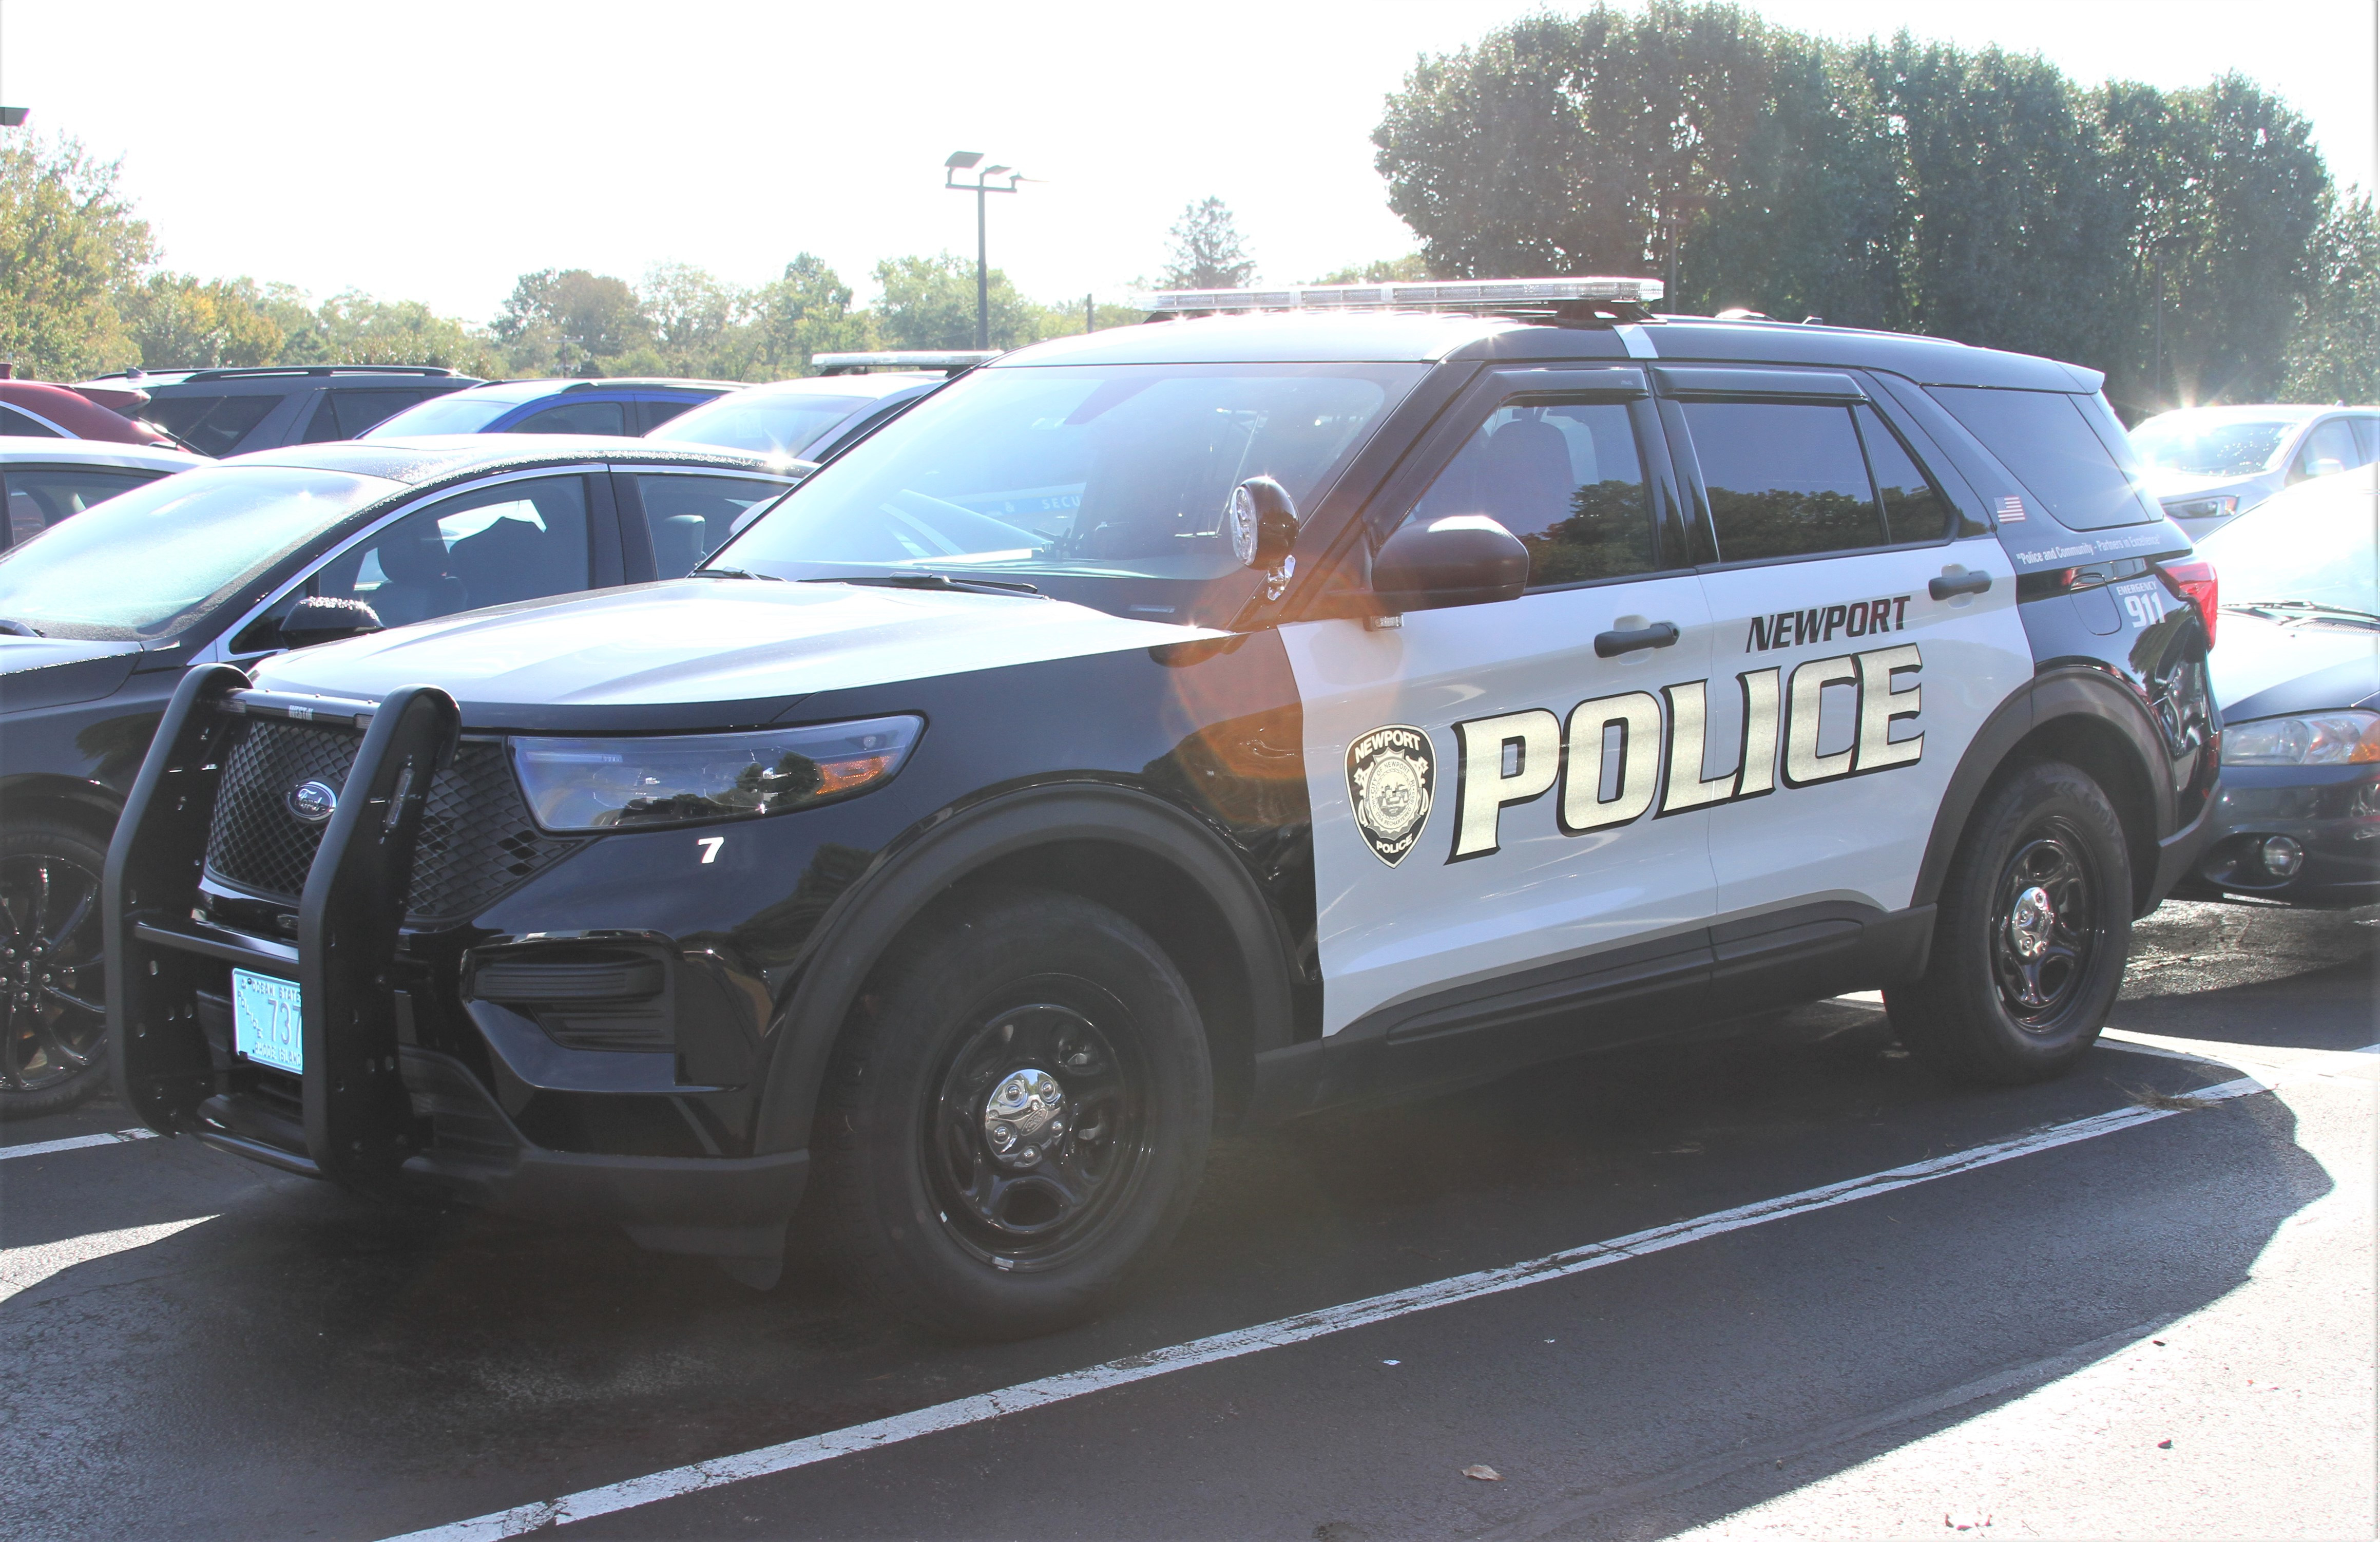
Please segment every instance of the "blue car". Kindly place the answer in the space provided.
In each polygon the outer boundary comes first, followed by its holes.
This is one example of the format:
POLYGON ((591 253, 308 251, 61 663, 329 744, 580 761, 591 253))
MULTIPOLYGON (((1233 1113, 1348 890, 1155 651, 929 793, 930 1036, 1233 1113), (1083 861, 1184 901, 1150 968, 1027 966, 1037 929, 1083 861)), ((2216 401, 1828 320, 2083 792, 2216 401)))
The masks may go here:
POLYGON ((420 404, 380 422, 360 438, 383 439, 492 432, 592 434, 628 437, 642 435, 688 409, 740 388, 732 382, 668 379, 621 378, 583 380, 528 380, 500 382, 455 392, 420 404))

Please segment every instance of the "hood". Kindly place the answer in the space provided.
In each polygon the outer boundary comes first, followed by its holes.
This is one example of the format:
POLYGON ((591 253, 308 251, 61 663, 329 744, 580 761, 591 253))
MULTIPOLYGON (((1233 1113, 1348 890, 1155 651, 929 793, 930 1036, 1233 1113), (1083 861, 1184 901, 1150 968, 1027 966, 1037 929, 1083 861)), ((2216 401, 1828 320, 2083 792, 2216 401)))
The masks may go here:
POLYGON ((469 728, 563 732, 619 732, 718 729, 762 726, 816 693, 1177 642, 1219 635, 1172 625, 1121 619, 1087 607, 1034 597, 906 590, 863 586, 724 579, 685 579, 509 606, 304 650, 270 660, 258 671, 257 685, 272 690, 377 700, 403 686, 431 683, 455 695, 469 728))
POLYGON ((2221 620, 2217 644, 2210 655, 2212 684, 2226 724, 2265 717, 2358 706, 2380 697, 2380 632, 2353 626, 2277 623, 2238 612, 2226 612, 2221 620))
POLYGON ((0 636, 0 712, 63 706, 106 697, 123 686, 141 655, 141 645, 133 641, 96 641, 0 636))

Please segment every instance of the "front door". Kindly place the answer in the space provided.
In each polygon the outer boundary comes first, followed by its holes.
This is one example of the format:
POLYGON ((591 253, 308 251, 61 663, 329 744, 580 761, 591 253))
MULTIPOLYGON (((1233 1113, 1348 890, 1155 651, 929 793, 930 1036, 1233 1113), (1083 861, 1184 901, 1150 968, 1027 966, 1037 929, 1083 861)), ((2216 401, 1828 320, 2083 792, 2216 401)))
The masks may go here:
MULTIPOLYGON (((1524 540, 1533 553, 1529 592, 1510 601, 1408 613, 1392 630, 1349 619, 1291 624, 1282 634, 1304 701, 1326 1036, 1379 1014, 1462 1021, 1464 1002, 1512 997, 1515 982, 1648 939, 1693 931, 1708 912, 1712 889, 1700 787, 1706 665, 1712 641, 1700 582, 1667 526, 1658 431, 1638 370, 1490 371, 1422 460, 1441 469, 1405 483, 1407 519, 1487 515, 1524 540), (1673 741, 1693 743, 1688 772, 1674 764, 1673 741)), ((1550 1002, 1565 995, 1557 979, 1527 988, 1550 1002)))

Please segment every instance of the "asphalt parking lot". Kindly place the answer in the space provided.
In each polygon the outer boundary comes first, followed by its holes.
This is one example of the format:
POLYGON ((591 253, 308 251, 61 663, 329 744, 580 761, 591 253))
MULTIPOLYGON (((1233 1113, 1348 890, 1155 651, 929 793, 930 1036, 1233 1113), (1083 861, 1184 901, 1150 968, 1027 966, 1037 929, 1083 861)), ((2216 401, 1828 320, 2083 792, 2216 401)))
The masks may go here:
POLYGON ((493 1537, 561 1518, 589 1536, 1503 1538, 1701 1536, 2371 1536, 2374 1531, 2374 1004, 2380 917, 2171 904, 2143 924, 2113 1033, 2072 1077, 2004 1092, 1947 1088, 1895 1049, 1874 1003, 1846 998, 1741 1036, 1573 1062, 1466 1091, 1223 1141, 1191 1224, 1136 1293, 1101 1324, 1018 1346, 956 1347, 884 1319, 807 1257, 768 1295, 605 1234, 534 1232, 460 1212, 386 1215, 178 1139, 29 1149, 128 1125, 118 1106, 0 1127, 0 1536, 493 1537))

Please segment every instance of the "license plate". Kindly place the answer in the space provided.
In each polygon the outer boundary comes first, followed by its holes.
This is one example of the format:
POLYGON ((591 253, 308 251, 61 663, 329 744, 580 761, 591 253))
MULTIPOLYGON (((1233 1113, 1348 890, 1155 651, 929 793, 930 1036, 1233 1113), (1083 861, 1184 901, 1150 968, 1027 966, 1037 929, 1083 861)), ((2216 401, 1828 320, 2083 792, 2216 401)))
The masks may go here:
POLYGON ((232 995, 236 1051, 253 1062, 296 1075, 303 1074, 303 1050, 301 992, 298 982, 235 968, 232 972, 232 995))

